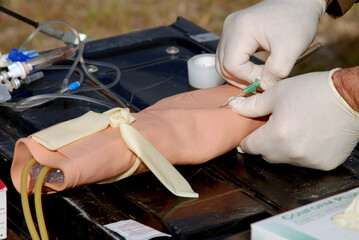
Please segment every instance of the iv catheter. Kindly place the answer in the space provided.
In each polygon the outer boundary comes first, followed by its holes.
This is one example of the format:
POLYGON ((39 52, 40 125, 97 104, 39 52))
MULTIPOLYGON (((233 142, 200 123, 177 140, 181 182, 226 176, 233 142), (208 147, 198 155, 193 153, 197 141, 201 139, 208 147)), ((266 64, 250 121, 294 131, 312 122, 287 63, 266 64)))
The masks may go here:
POLYGON ((251 93, 250 92, 254 94, 257 92, 257 88, 261 86, 260 85, 259 81, 260 77, 257 77, 255 81, 244 89, 241 93, 228 99, 225 103, 219 106, 219 108, 223 107, 230 103, 230 102, 236 98, 237 98, 247 93, 251 93))
MULTIPOLYGON (((256 88, 260 87, 259 81, 261 77, 257 77, 255 81, 247 87, 239 94, 230 98, 230 99, 223 104, 219 106, 220 108, 225 106, 227 105, 233 100, 247 93, 252 92, 254 95, 257 91, 256 88)), ((318 51, 323 47, 321 43, 319 42, 310 47, 297 59, 296 64, 300 63, 301 62, 313 54, 318 51)))

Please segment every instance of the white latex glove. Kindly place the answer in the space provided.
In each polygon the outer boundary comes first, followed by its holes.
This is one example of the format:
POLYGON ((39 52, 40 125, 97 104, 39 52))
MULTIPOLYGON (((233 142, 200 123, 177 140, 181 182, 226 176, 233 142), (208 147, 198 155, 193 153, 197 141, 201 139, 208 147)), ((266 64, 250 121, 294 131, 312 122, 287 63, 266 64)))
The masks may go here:
POLYGON ((326 72, 311 73, 287 79, 280 82, 270 89, 261 94, 246 98, 237 98, 230 103, 230 107, 236 112, 247 117, 259 117, 271 114, 267 123, 242 140, 240 146, 243 151, 250 154, 261 154, 266 161, 273 163, 283 163, 323 170, 331 170, 345 161, 356 145, 359 139, 359 122, 358 113, 353 110, 338 93, 332 82, 332 76, 334 69, 330 73, 326 72))
POLYGON ((263 90, 266 90, 273 86, 276 82, 288 76, 296 61, 312 42, 317 32, 317 28, 319 20, 326 8, 326 4, 324 0, 264 0, 264 1, 246 9, 234 13, 228 16, 224 23, 221 39, 217 49, 216 60, 216 68, 218 73, 231 84, 241 87, 248 85, 248 82, 252 83, 257 77, 261 77, 260 84, 263 90), (265 65, 256 65, 248 60, 258 49, 262 49, 270 53, 265 65))

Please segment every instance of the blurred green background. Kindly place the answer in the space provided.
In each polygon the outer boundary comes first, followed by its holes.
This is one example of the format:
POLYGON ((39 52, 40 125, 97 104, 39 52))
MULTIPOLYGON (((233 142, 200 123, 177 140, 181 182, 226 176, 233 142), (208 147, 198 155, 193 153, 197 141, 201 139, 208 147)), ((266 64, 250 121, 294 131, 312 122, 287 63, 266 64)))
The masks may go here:
MULTIPOLYGON (((35 0, 31 1, 19 0, 2 0, 0 3, 5 7, 37 22, 44 22, 51 19, 59 19, 67 21, 75 27, 79 32, 84 33, 94 38, 98 39, 172 24, 179 15, 214 33, 220 35, 223 23, 228 14, 250 6, 260 1, 257 0, 196 0, 89 0, 65 1, 55 0, 35 0)), ((356 4, 345 16, 339 19, 332 19, 327 14, 321 19, 318 30, 318 35, 314 42, 319 41, 324 44, 324 48, 310 58, 296 66, 291 74, 295 75, 311 71, 326 70, 336 67, 347 67, 359 65, 359 4, 356 4)), ((34 28, 0 12, 0 49, 1 53, 7 53, 13 48, 19 48, 34 28)), ((62 46, 59 42, 41 34, 37 34, 26 49, 36 49, 40 51, 62 46)))

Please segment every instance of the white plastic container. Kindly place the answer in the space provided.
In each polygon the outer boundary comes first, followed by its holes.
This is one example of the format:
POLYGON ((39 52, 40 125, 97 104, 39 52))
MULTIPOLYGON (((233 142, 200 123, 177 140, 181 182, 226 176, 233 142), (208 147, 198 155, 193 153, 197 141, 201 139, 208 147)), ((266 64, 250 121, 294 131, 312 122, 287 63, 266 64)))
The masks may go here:
POLYGON ((220 77, 216 71, 215 66, 215 54, 200 54, 194 56, 187 61, 188 71, 188 75, 189 83, 192 87, 200 89, 208 88, 217 86, 221 85, 226 81, 220 77))

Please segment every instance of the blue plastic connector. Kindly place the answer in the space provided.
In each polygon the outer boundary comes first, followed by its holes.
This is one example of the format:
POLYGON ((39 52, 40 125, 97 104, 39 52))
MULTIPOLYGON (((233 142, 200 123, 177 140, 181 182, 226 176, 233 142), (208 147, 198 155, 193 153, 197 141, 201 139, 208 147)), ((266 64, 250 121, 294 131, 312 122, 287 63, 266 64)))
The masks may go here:
POLYGON ((77 81, 74 82, 68 85, 68 89, 70 93, 71 92, 79 88, 80 87, 80 83, 77 81))
POLYGON ((26 51, 22 53, 29 57, 32 58, 39 56, 39 54, 37 50, 28 50, 30 51, 26 51))
POLYGON ((20 53, 17 49, 13 48, 9 54, 8 57, 8 59, 13 61, 15 62, 17 61, 24 62, 30 59, 31 58, 27 56, 21 52, 20 53))
POLYGON ((24 62, 33 58, 39 55, 39 53, 35 50, 26 51, 22 52, 14 48, 13 48, 9 54, 8 53, 7 61, 11 60, 12 62, 16 62, 21 61, 19 62, 24 62))

